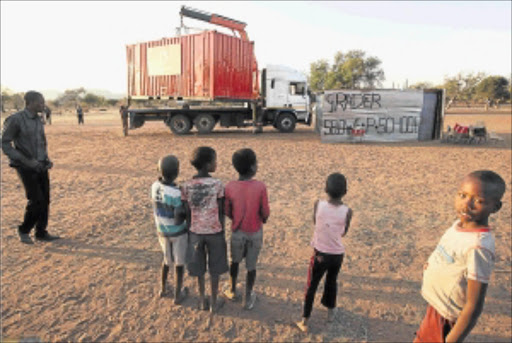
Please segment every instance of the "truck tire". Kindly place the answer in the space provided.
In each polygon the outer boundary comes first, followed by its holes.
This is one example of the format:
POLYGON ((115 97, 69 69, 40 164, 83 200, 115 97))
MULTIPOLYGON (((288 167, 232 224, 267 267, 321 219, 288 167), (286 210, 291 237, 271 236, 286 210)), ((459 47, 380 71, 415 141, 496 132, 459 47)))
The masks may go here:
POLYGON ((199 133, 202 134, 210 133, 213 129, 216 123, 215 119, 212 115, 208 114, 199 114, 194 120, 194 124, 196 127, 199 133))
POLYGON ((295 128, 296 124, 296 119, 294 115, 290 113, 283 113, 278 116, 276 123, 276 127, 280 132, 287 133, 293 132, 295 128))
POLYGON ((189 132, 192 126, 191 120, 186 116, 182 114, 178 114, 173 116, 172 116, 169 122, 169 126, 171 130, 174 134, 181 135, 185 134, 189 132))

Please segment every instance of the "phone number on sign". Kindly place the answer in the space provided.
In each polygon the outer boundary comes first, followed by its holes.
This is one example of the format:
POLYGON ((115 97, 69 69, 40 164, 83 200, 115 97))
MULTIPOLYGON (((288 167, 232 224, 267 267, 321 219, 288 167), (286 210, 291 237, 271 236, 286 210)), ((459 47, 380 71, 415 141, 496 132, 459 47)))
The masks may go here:
POLYGON ((370 133, 373 131, 378 134, 391 134, 395 133, 408 134, 418 133, 419 117, 413 116, 404 116, 400 117, 383 117, 375 118, 371 117, 363 118, 356 118, 352 120, 346 119, 324 119, 322 133, 326 135, 348 135, 352 134, 352 130, 356 130, 364 129, 366 133, 370 133))

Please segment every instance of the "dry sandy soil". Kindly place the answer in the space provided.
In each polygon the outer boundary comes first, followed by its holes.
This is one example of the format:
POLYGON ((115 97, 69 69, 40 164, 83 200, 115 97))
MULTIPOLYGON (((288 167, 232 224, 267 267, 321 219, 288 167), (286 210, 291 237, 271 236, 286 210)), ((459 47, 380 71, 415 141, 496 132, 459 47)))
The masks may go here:
MULTIPOLYGON (((420 295, 423 264, 455 217, 453 199, 460 180, 468 172, 479 169, 493 169, 504 177, 507 187, 502 210, 491 217, 497 244, 496 268, 491 280, 483 314, 467 341, 488 342, 509 342, 512 336, 511 295, 511 115, 492 115, 446 116, 446 123, 470 123, 483 118, 490 129, 501 134, 506 140, 495 144, 469 145, 444 144, 438 141, 391 144, 323 144, 311 128, 299 127, 293 134, 281 134, 270 128, 255 136, 248 130, 217 130, 209 135, 173 136, 163 123, 150 123, 122 137, 118 113, 86 113, 84 126, 78 126, 73 115, 54 116, 53 125, 46 127, 50 154, 55 164, 51 172, 51 208, 49 231, 62 237, 59 241, 26 246, 19 242, 16 230, 24 211, 25 201, 22 186, 2 154, 1 238, 2 340, 37 337, 45 341, 287 341, 367 341, 410 342, 427 306, 420 295), (264 228, 264 247, 260 257, 256 289, 259 299, 252 311, 243 311, 241 303, 227 303, 210 323, 209 314, 195 309, 197 297, 195 280, 187 276, 185 283, 191 290, 190 297, 180 306, 173 305, 171 297, 158 298, 159 271, 162 257, 155 232, 149 195, 150 186, 157 177, 156 164, 161 155, 176 154, 181 162, 180 182, 189 178, 195 173, 188 160, 192 150, 199 145, 213 146, 218 154, 218 170, 214 175, 225 183, 237 176, 230 162, 232 153, 243 146, 253 148, 259 157, 259 170, 256 178, 265 182, 269 192, 271 216, 264 228), (312 315, 310 334, 299 332, 292 324, 300 318, 308 263, 311 254, 312 218, 313 202, 323 194, 325 178, 333 171, 340 171, 348 177, 349 189, 345 201, 355 212, 351 230, 346 238, 347 254, 340 276, 336 319, 331 325, 326 322, 327 311, 319 304, 319 292, 312 315)), ((240 287, 245 285, 245 268, 241 267, 240 287)), ((220 282, 228 282, 227 273, 220 282)))

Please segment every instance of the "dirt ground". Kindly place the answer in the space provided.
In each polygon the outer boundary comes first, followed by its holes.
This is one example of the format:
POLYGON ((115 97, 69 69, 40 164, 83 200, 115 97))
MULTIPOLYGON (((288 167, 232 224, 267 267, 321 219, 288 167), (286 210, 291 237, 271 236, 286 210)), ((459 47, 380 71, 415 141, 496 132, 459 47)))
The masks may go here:
MULTIPOLYGON (((422 267, 443 233, 455 219, 453 199, 460 180, 468 172, 479 169, 493 169, 504 177, 507 187, 502 210, 490 218, 495 231, 497 258, 483 313, 467 342, 508 342, 512 339, 511 230, 511 115, 486 115, 446 116, 445 123, 469 123, 482 119, 490 129, 500 134, 504 141, 493 144, 469 145, 446 144, 439 141, 385 144, 323 144, 311 128, 299 126, 293 134, 281 134, 270 128, 255 136, 248 130, 217 130, 208 135, 173 136, 163 123, 150 123, 122 137, 118 112, 86 113, 84 126, 77 126, 75 115, 54 115, 53 124, 46 126, 50 158, 55 162, 51 174, 51 207, 49 231, 62 237, 59 241, 28 246, 19 242, 16 230, 24 211, 25 200, 22 186, 2 153, 1 240, 1 296, 2 341, 33 337, 46 341, 147 341, 220 341, 339 342, 354 341, 411 342, 427 307, 420 294, 422 267), (195 173, 189 162, 191 151, 202 144, 213 147, 218 153, 218 170, 213 174, 225 183, 238 176, 231 165, 231 154, 241 147, 250 147, 257 153, 259 162, 257 178, 267 184, 271 211, 270 219, 264 228, 264 241, 255 289, 259 298, 253 311, 243 311, 241 303, 228 302, 210 322, 209 314, 195 309, 197 295, 195 279, 186 276, 185 283, 192 291, 182 306, 173 305, 172 298, 158 298, 160 264, 162 257, 155 231, 149 194, 151 184, 157 178, 156 163, 162 155, 173 153, 181 160, 180 182, 189 178, 195 173), (318 291, 312 316, 310 333, 304 335, 292 325, 300 318, 308 263, 311 251, 313 201, 322 197, 326 176, 335 170, 344 173, 348 180, 348 194, 344 200, 354 211, 353 227, 345 239, 347 252, 340 276, 336 318, 332 325, 326 322, 326 309, 321 306, 318 291)), ((242 266, 240 272, 240 287, 244 286, 246 269, 242 266)), ((221 285, 229 280, 226 273, 221 279, 221 285)))

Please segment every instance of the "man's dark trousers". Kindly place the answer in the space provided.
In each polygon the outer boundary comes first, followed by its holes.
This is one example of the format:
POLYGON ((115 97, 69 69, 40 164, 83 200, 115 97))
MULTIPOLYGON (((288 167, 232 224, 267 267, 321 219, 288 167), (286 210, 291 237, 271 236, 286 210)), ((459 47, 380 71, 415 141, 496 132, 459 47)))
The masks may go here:
POLYGON ((24 186, 27 200, 28 200, 23 222, 19 227, 19 232, 23 234, 28 234, 35 225, 35 233, 36 237, 42 237, 46 235, 47 231, 50 196, 50 188, 48 171, 35 171, 23 168, 16 168, 18 175, 24 186))

